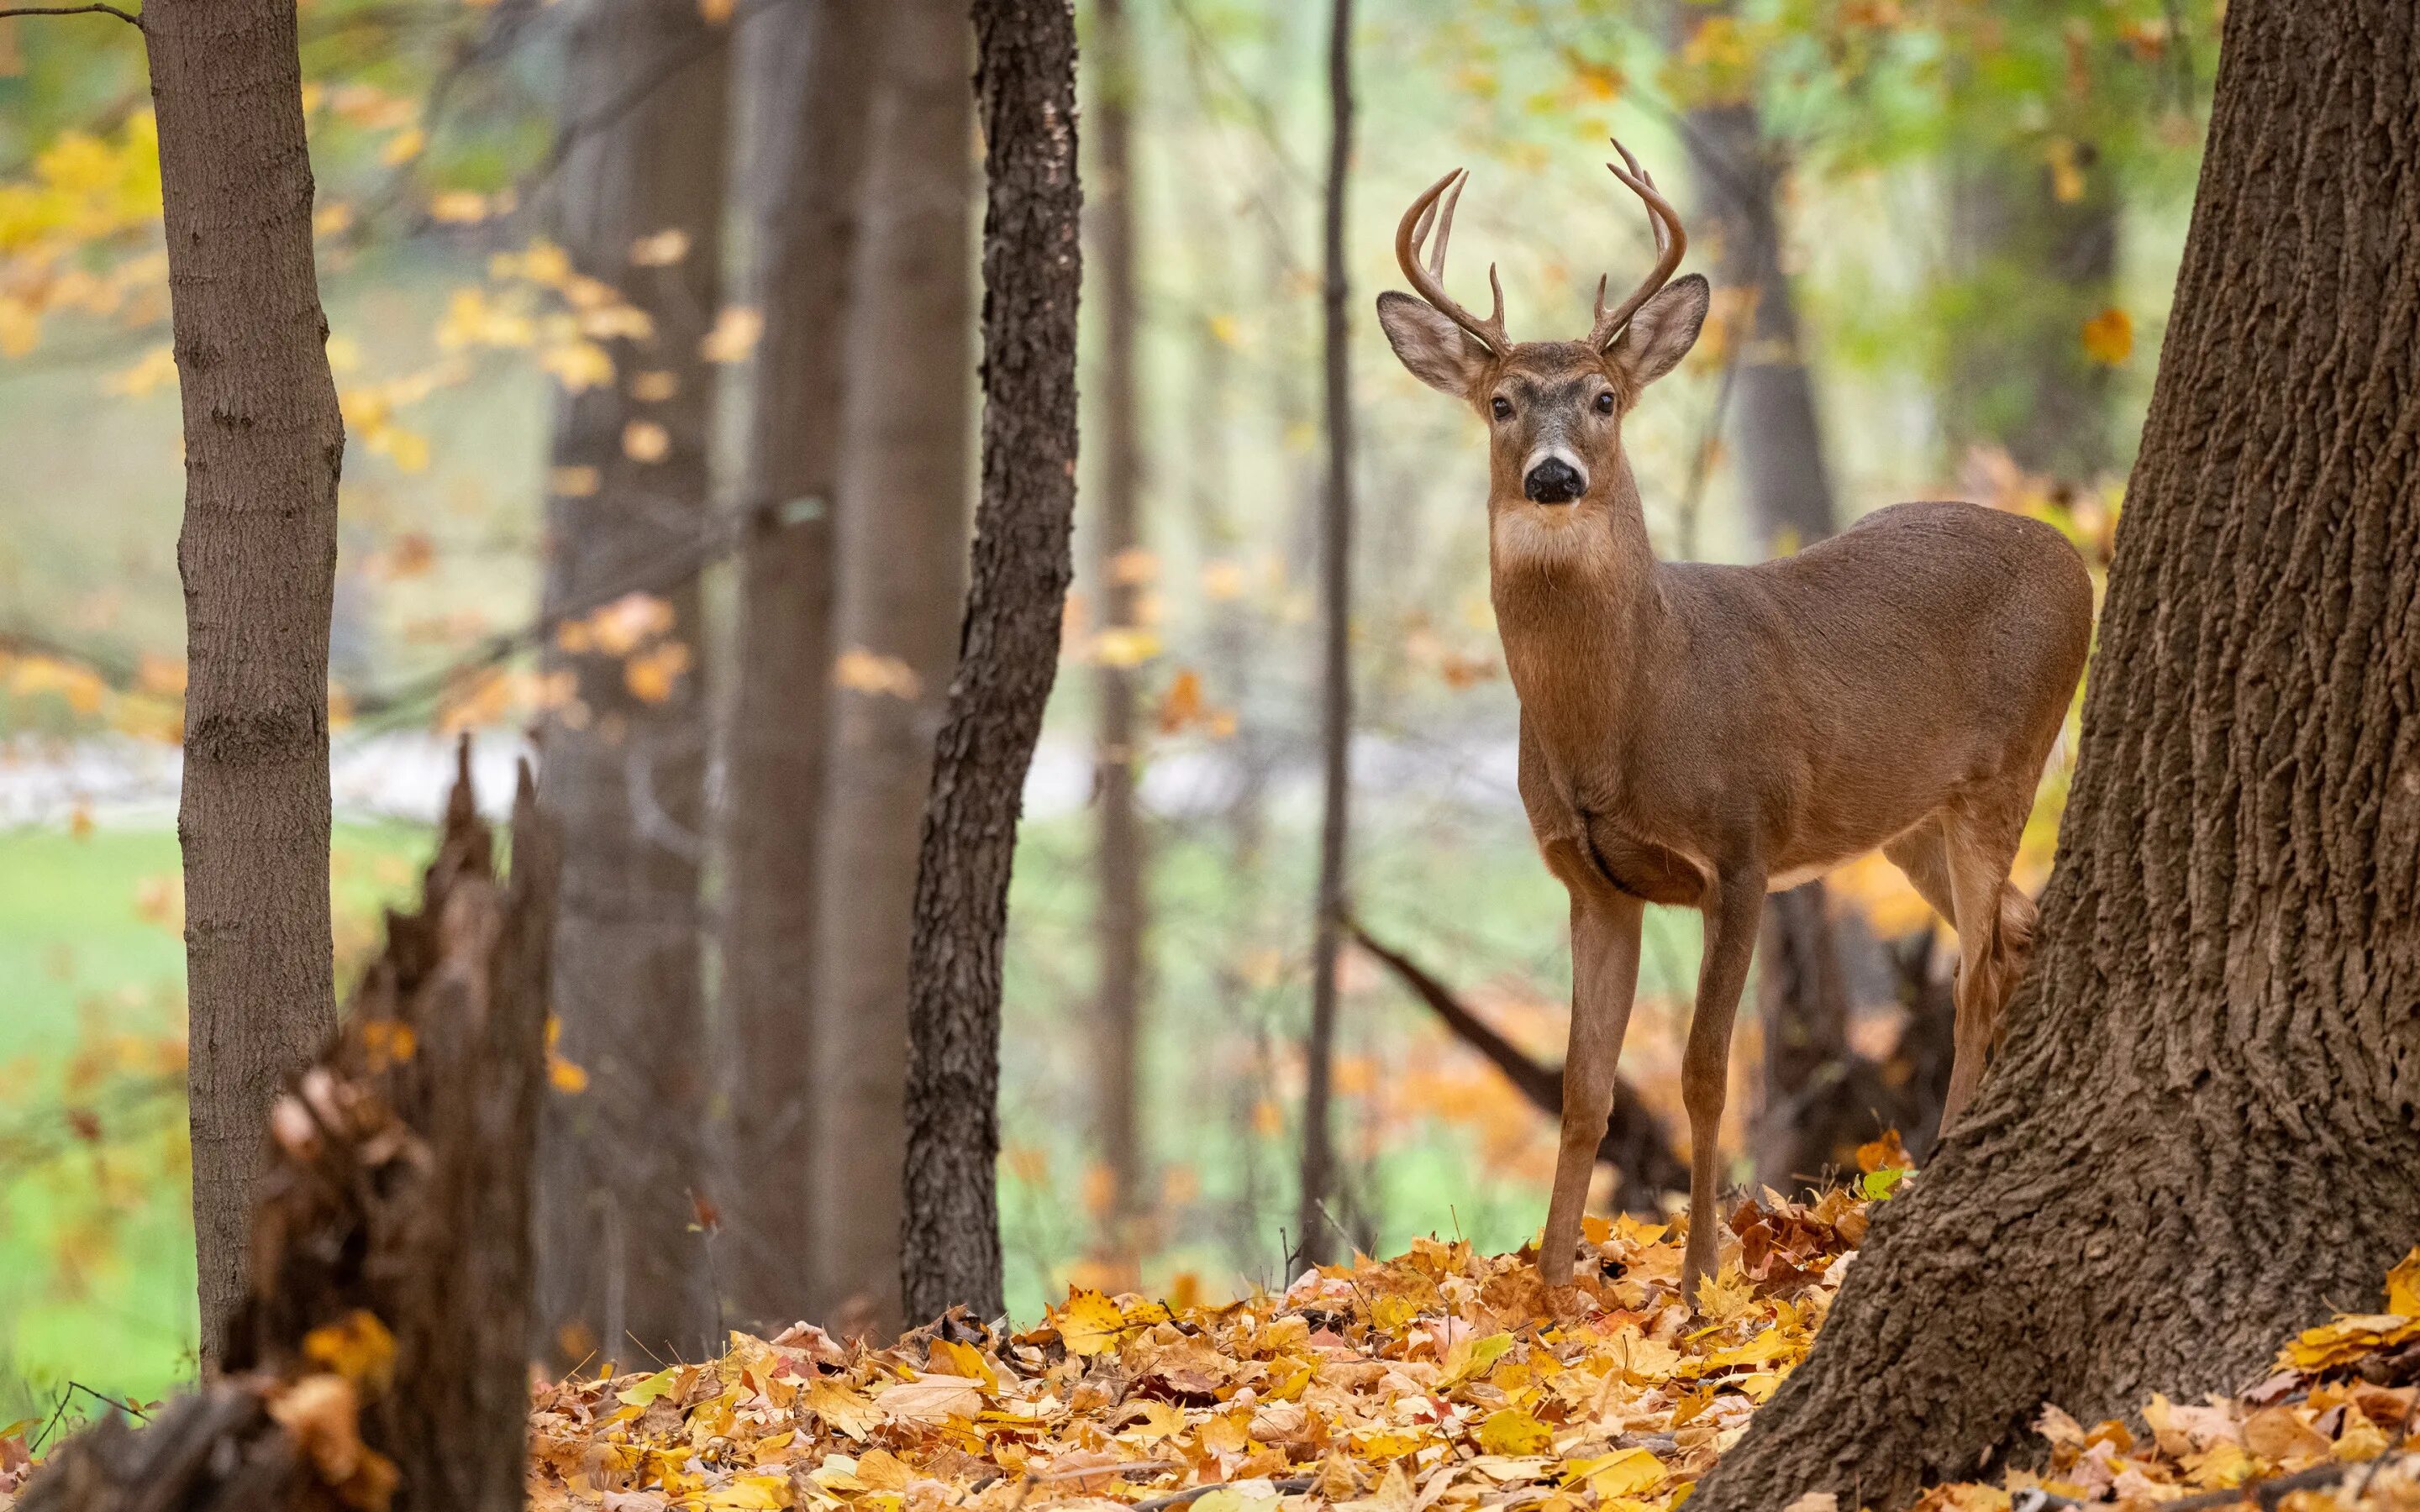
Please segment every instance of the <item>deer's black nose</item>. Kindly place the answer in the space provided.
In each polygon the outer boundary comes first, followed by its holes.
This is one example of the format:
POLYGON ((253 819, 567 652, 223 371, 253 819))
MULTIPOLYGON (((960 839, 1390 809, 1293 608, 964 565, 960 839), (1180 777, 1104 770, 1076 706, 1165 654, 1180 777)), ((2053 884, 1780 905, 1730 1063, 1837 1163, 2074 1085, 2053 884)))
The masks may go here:
POLYGON ((1526 497, 1532 501, 1553 504, 1567 503, 1578 498, 1586 489, 1586 479, 1580 471, 1559 457, 1548 456, 1541 461, 1527 473, 1524 488, 1526 497))

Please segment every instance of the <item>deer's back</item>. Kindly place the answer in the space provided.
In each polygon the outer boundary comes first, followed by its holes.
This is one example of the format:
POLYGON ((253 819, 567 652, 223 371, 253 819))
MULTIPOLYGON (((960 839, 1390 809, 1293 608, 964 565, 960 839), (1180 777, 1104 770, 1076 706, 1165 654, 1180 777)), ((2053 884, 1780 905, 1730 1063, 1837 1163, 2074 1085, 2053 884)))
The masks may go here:
MULTIPOLYGON (((1982 780, 2036 779, 2083 668, 2090 635, 2091 590, 2081 557, 2051 525, 1964 502, 1918 502, 1890 506, 1797 555, 1745 568, 1678 563, 1668 569, 1667 594, 1683 620, 1702 677, 1698 691, 1727 706, 1720 716, 1747 765, 1783 751, 1792 769, 1761 771, 1775 802, 1855 794, 1855 803, 1805 802, 1807 812, 1860 814, 1875 828, 1923 817, 1949 790, 1982 780)), ((1790 851, 1861 850, 1887 837, 1805 836, 1790 851)))

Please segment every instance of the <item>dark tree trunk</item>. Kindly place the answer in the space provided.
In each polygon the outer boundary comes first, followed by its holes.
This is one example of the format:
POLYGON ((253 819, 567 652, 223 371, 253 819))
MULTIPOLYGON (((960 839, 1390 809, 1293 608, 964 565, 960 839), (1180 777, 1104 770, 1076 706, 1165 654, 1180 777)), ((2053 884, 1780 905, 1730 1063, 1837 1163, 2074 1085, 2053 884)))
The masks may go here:
POLYGON ((1067 0, 976 0, 977 97, 986 150, 982 486, 959 666, 938 747, 918 868, 911 961, 903 1285, 906 1316, 923 1320, 961 1304, 985 1320, 1004 1311, 995 1180, 1001 970, 1007 897, 1024 781, 1053 682, 1068 581, 1078 439, 1075 367, 1081 255, 1075 101, 1076 38, 1067 0))
POLYGON ((2082 340, 2085 323, 2115 301, 2121 207, 2115 176, 2087 144, 2076 147, 2081 195, 2063 202, 2056 192, 2057 177, 2030 138, 2022 144, 1969 143, 1953 151, 1950 191, 1952 268, 1961 284, 1952 327, 1944 420, 1953 448, 1996 441, 2024 469, 2074 484, 2108 471, 2114 459, 2110 402, 2113 369, 2089 356, 2082 340))
POLYGON ((957 644, 967 563, 970 375, 972 369, 970 30, 962 0, 887 0, 881 43, 863 62, 877 72, 851 296, 848 378, 837 534, 836 638, 843 660, 832 720, 815 1011, 820 1114, 817 1203, 848 1220, 824 1229, 811 1313, 846 1332, 889 1336, 898 1329, 909 966, 921 825, 957 644))
POLYGON ((1692 1498, 1708 1512, 1777 1506, 1810 1489, 1884 1507, 2024 1444, 2024 1426, 2046 1398, 2087 1421, 2133 1410, 2154 1389, 2182 1400, 2257 1374, 2282 1337, 2368 1295, 2420 1229, 2420 18, 2404 0, 2240 0, 2228 8, 2208 149, 2159 377, 2122 522, 2086 710, 2081 757, 2033 964, 2011 1007, 2006 1051, 1910 1196, 1884 1207, 1813 1352, 1692 1498))
MULTIPOLYGON (((1096 948, 1099 972, 1094 1046, 1095 1138, 1113 1187, 1101 1248, 1113 1258, 1136 1254, 1144 1164, 1138 1102, 1148 914, 1147 851, 1136 794, 1140 755, 1136 676, 1119 657, 1105 657, 1096 677, 1096 948)), ((1140 600, 1139 503, 1142 469, 1137 361, 1139 317, 1130 143, 1137 66, 1124 0, 1096 0, 1094 136, 1098 154, 1093 198, 1102 314, 1102 471, 1095 557, 1105 628, 1134 628, 1140 600)))
POLYGON ((185 594, 189 677, 178 831, 183 854, 191 1056, 188 1073, 202 1359, 218 1360, 228 1310, 240 1300, 263 1115, 281 1085, 321 1047, 334 1023, 329 888, 330 818, 327 679, 343 428, 329 364, 312 249, 314 181, 305 146, 294 7, 274 0, 158 0, 144 16, 157 119, 175 349, 181 392, 188 490, 178 557, 185 594))
MULTIPOLYGON (((1702 193, 1698 221, 1713 252, 1717 282, 1753 301, 1745 323, 1732 331, 1730 430, 1742 470, 1742 494, 1755 544, 1764 555, 1788 554, 1834 533, 1838 517, 1792 290, 1783 265, 1778 203, 1786 163, 1763 135, 1759 108, 1751 98, 1698 105, 1687 116, 1690 160, 1702 193)), ((1885 1128, 1898 1127, 1912 1146, 1930 1140, 1944 1086, 1892 1079, 1855 1052, 1849 1041, 1851 996, 1844 949, 1869 945, 1861 933, 1846 936, 1830 916, 1825 887, 1819 879, 1774 899, 1766 911, 1757 955, 1757 999, 1763 1048, 1763 1087, 1750 1142, 1761 1180, 1784 1190, 1819 1181, 1885 1128)), ((1947 1024, 1912 1021, 1909 1040, 1946 1036, 1947 1024)))
POLYGON ((730 1242, 721 1271, 736 1317, 774 1326, 795 1316, 812 1293, 817 1209, 812 1197, 815 1039, 812 1012, 829 693, 833 658, 833 518, 846 372, 843 344, 872 71, 865 64, 878 18, 870 0, 773 6, 745 24, 742 120, 753 158, 747 178, 754 303, 764 317, 742 460, 741 501, 756 521, 740 556, 735 695, 726 736, 720 1011, 731 1118, 720 1207, 730 1242))
POLYGON ((1332 1071, 1346 890, 1351 704, 1350 628, 1353 492, 1346 232, 1346 196, 1353 141, 1352 43, 1353 0, 1331 0, 1328 68, 1331 133, 1326 190, 1324 292, 1326 420, 1328 458, 1321 537, 1323 656, 1323 818, 1316 892, 1311 1016, 1306 1048, 1307 1082, 1296 1240, 1298 1262, 1321 1261, 1332 1251, 1331 1218, 1323 1206, 1336 1185, 1331 1121, 1332 1071))
MULTIPOLYGON (((589 1072, 587 1090, 551 1100, 542 1148, 539 1231, 541 1347, 573 1361, 596 1349, 693 1357, 714 1327, 691 1196, 702 1188, 709 1080, 704 1049, 699 888, 705 826, 705 699, 694 669, 641 697, 623 656, 551 650, 549 663, 576 678, 577 702, 551 715, 542 733, 541 798, 563 830, 566 850, 554 971, 561 1055, 589 1072)), ((611 285, 650 318, 651 335, 613 341, 611 380, 559 398, 543 597, 551 613, 608 601, 696 548, 708 524, 707 450, 714 372, 699 349, 717 315, 726 104, 726 38, 692 6, 578 1, 569 24, 564 99, 574 115, 611 100, 618 107, 571 142, 560 174, 559 236, 577 270, 611 285), (669 263, 666 232, 686 239, 669 263)), ((658 594, 672 612, 659 642, 698 650, 701 599, 692 578, 658 594)))
POLYGON ((1742 492, 1756 547, 1765 555, 1786 554, 1831 534, 1838 526, 1811 377, 1805 360, 1792 291, 1782 265, 1777 193, 1786 166, 1763 137, 1758 107, 1751 100, 1699 105, 1686 115, 1691 163, 1701 191, 1698 220, 1703 241, 1711 243, 1717 285, 1745 293, 1754 301, 1745 324, 1728 332, 1737 346, 1730 423, 1743 473, 1742 492))

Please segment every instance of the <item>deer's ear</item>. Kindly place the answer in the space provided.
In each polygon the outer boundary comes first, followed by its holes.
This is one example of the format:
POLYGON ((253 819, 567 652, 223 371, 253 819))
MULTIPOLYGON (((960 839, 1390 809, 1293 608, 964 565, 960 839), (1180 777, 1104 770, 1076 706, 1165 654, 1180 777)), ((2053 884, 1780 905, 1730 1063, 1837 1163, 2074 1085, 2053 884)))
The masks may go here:
POLYGON ((1704 276, 1692 273, 1673 282, 1637 310, 1608 353, 1639 388, 1668 373, 1686 355, 1697 340, 1710 306, 1710 287, 1704 276))
POLYGON ((1399 361, 1416 377, 1428 385, 1459 399, 1467 401, 1489 356, 1486 348, 1443 314, 1422 301, 1394 290, 1378 296, 1377 308, 1380 322, 1399 361))

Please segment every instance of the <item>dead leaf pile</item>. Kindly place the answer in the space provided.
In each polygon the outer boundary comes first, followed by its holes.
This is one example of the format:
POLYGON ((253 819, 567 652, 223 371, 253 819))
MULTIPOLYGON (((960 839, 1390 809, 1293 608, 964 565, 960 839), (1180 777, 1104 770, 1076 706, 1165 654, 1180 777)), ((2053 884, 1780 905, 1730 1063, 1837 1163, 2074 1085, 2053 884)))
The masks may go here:
POLYGON ((2148 1437, 2113 1419, 2086 1427, 2058 1407, 2046 1405, 2034 1427, 2049 1447, 2046 1469, 2009 1472, 1999 1486, 1965 1484, 1934 1488, 1917 1504, 1916 1512, 2010 1512, 2022 1496, 2029 1512, 2053 1512, 2065 1503, 2138 1512, 2192 1496, 2287 1478, 2328 1483, 2281 1487, 2274 1512, 2420 1512, 2420 1462, 2405 1457, 2420 1449, 2414 1399, 2420 1399, 2420 1247, 2416 1247, 2388 1273, 2385 1313, 2345 1315, 2296 1335, 2280 1349, 2272 1376, 2238 1396, 2211 1396, 2198 1405, 2178 1404, 2156 1393, 2141 1412, 2148 1437))
POLYGON ((767 1340, 736 1334, 721 1360, 543 1386, 533 1413, 532 1505, 646 1512, 674 1508, 849 1508, 874 1512, 1001 1511, 1051 1504, 1172 1506, 1188 1500, 1198 1512, 1275 1512, 1280 1496, 1306 1493, 1364 1512, 1454 1512, 1517 1504, 1549 1512, 1659 1512, 1675 1505, 1807 1352, 1866 1224, 1866 1203, 1844 1192, 1799 1205, 1768 1193, 1736 1210, 1719 1274, 1695 1314, 1680 1298, 1681 1231, 1631 1218, 1589 1221, 1603 1269, 1552 1307, 1528 1254, 1484 1257, 1466 1243, 1419 1240, 1402 1257, 1316 1269, 1285 1289, 1218 1306, 1182 1308, 1147 1296, 1076 1290, 1037 1327, 1005 1337, 956 1315, 882 1349, 841 1345, 806 1324, 767 1340))

